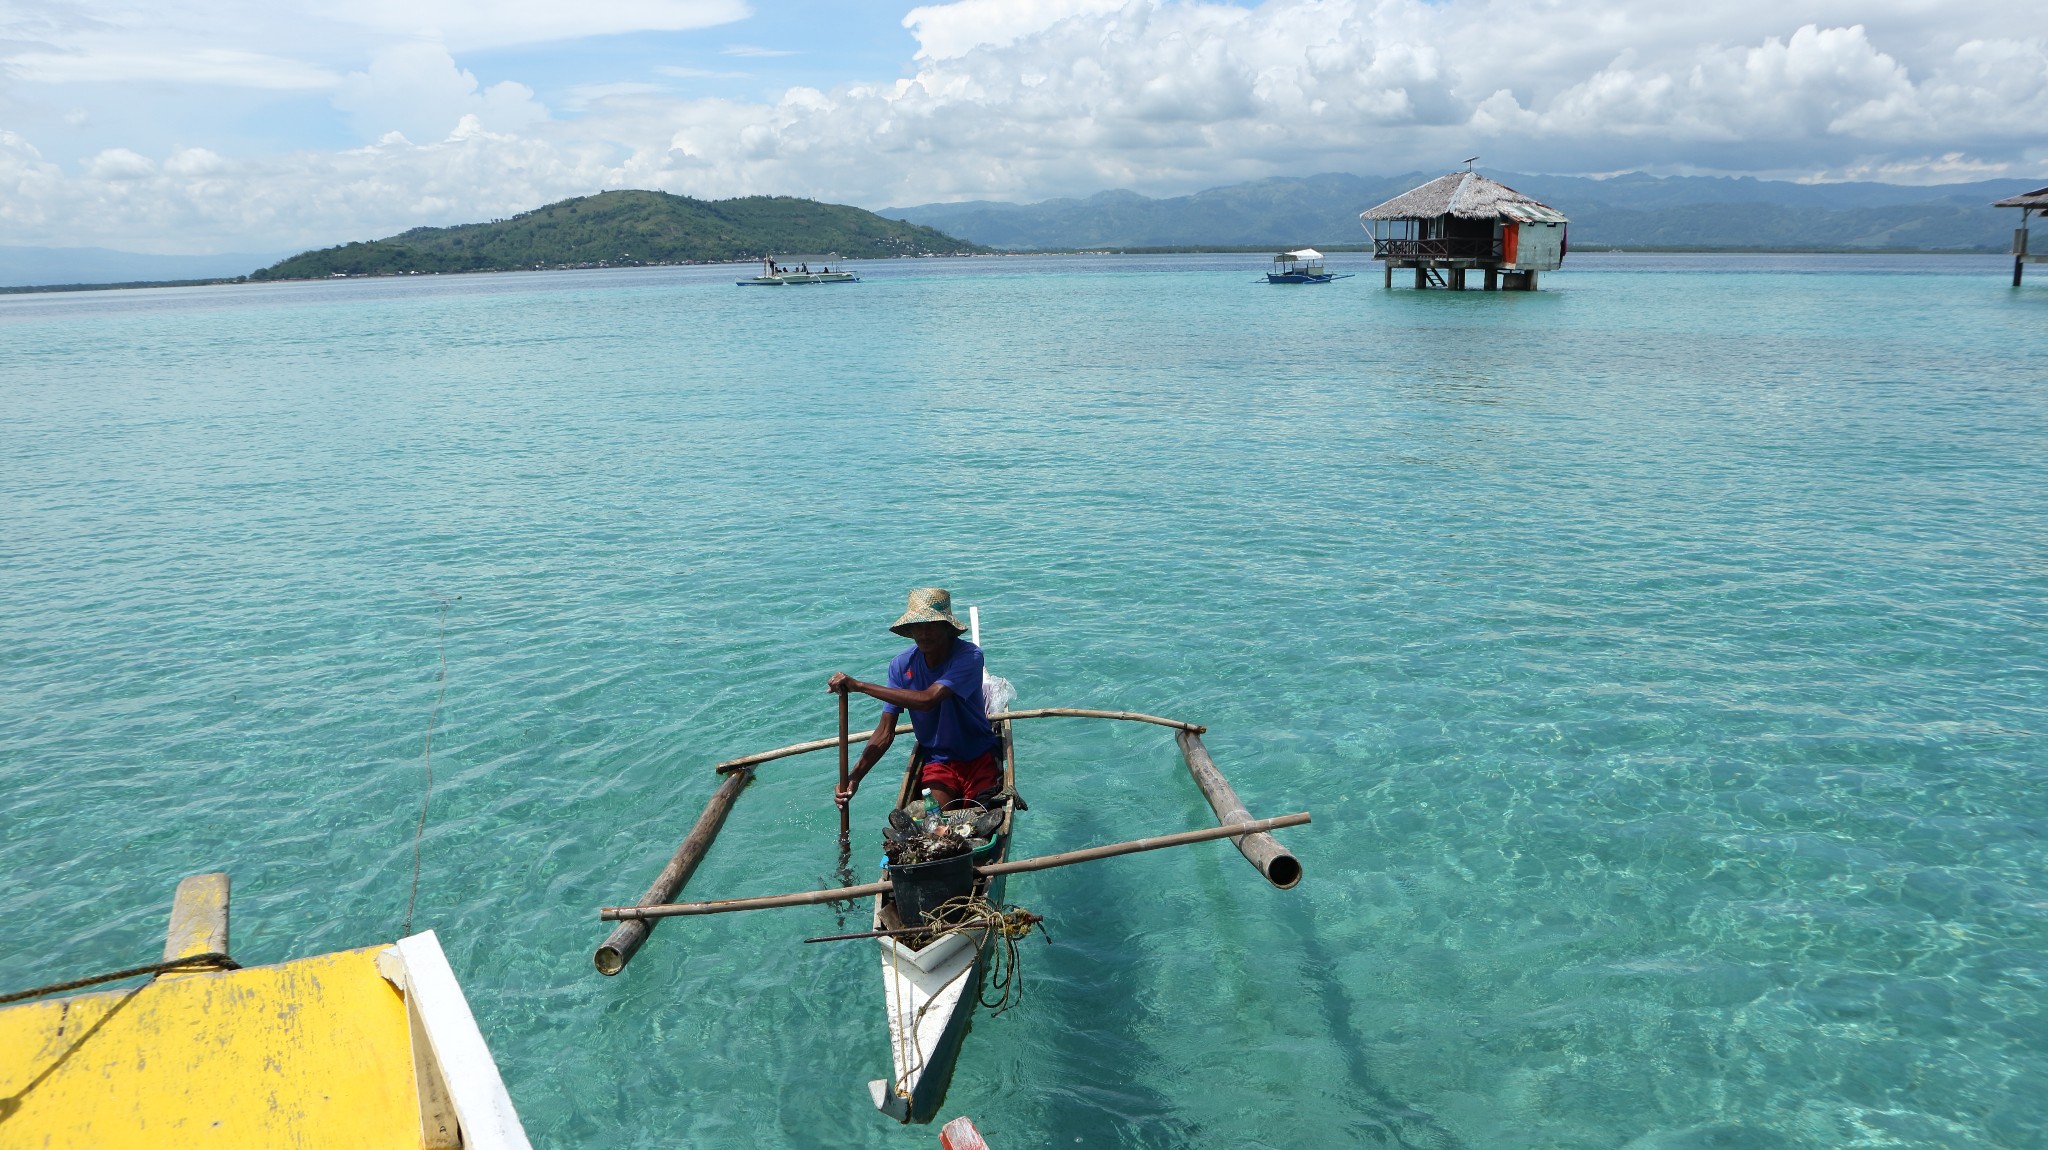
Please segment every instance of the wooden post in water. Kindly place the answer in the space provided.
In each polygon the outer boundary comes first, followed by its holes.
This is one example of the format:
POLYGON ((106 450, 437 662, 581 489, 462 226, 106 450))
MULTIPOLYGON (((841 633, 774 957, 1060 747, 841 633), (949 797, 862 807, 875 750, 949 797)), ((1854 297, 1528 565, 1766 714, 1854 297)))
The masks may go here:
MULTIPOLYGON (((1253 823, 1253 819, 1212 759, 1198 734, 1183 730, 1175 735, 1188 768, 1222 826, 1253 823)), ((1272 884, 1281 889, 1293 888, 1302 878, 1302 868, 1298 860, 1268 833, 1252 833, 1236 838, 1236 845, 1245 858, 1272 884)))
POLYGON ((2031 208, 2023 208, 2021 227, 2015 232, 2013 248, 2014 252, 2014 262, 2012 286, 2017 288, 2022 286, 2024 264, 2026 259, 2029 235, 2027 224, 2031 214, 2031 208))
MULTIPOLYGON (((671 859, 640 899, 642 905, 669 903, 686 883, 715 839, 734 803, 753 777, 752 769, 742 768, 727 775, 671 859)), ((608 977, 618 974, 646 940, 654 924, 652 919, 624 920, 595 952, 594 961, 598 971, 608 977)))

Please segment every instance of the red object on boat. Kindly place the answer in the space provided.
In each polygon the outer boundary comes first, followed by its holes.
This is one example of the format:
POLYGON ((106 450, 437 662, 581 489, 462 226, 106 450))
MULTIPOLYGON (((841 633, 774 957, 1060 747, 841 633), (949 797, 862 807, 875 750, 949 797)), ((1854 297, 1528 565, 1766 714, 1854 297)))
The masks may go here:
POLYGON ((949 1122, 941 1129, 940 1138, 942 1150, 991 1150, 968 1116, 960 1116, 949 1122))

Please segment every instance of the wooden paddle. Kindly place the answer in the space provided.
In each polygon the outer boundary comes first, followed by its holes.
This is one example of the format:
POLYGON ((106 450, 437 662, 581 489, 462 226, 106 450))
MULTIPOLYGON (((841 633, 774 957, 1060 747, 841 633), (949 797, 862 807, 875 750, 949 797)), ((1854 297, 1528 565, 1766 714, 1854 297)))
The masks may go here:
MULTIPOLYGON (((839 750, 839 790, 843 793, 849 784, 849 737, 848 692, 843 684, 838 692, 839 750)), ((841 826, 840 839, 842 849, 850 849, 850 803, 841 803, 839 809, 841 826)))

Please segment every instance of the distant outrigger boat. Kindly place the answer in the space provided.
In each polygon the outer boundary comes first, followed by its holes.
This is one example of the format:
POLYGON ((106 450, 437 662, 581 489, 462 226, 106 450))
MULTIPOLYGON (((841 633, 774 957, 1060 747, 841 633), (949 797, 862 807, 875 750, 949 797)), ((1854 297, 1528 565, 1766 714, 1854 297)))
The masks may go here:
POLYGON ((1323 254, 1311 247, 1278 253, 1273 259, 1274 268, 1266 274, 1265 282, 1272 284, 1315 284, 1328 283, 1341 278, 1351 278, 1353 273, 1332 274, 1322 264, 1323 254))
POLYGON ((861 282, 856 274, 844 270, 842 262, 836 254, 820 256, 795 256, 785 257, 795 265, 781 263, 773 256, 762 257, 762 273, 750 278, 736 281, 737 286, 793 286, 809 284, 844 283, 861 282), (815 272, 808 269, 815 258, 821 269, 815 272), (841 269, 835 272, 830 266, 835 263, 842 263, 841 269))
MULTIPOLYGON (((904 866, 891 867, 883 881, 820 891, 691 903, 672 902, 705 855, 755 769, 763 763, 825 748, 840 748, 843 787, 849 745, 868 739, 872 731, 848 732, 843 700, 840 735, 731 759, 716 768, 726 777, 673 857, 636 906, 601 908, 600 918, 620 924, 595 952, 598 971, 614 976, 633 958, 658 919, 874 898, 873 931, 808 939, 809 943, 873 938, 879 945, 893 1075, 867 1083, 876 1108, 903 1123, 929 1123, 943 1103, 964 1038, 998 947, 1009 945, 1039 917, 1003 905, 1007 875, 1228 837, 1259 873, 1276 888, 1289 889, 1301 881, 1302 865, 1268 832, 1309 822, 1307 812, 1254 820, 1208 754, 1200 738, 1205 726, 1132 712, 1061 708, 998 711, 990 715, 1004 766, 999 806, 984 813, 988 842, 958 859, 959 901, 947 900, 904 866), (1190 774, 1214 811, 1219 826, 1017 860, 1008 860, 1015 814, 1027 808, 1017 794, 1014 722, 1048 717, 1075 717, 1133 721, 1172 728, 1190 774)), ((925 805, 922 748, 914 750, 892 809, 892 825, 918 821, 925 805)), ((972 641, 980 642, 978 610, 971 610, 972 641)))

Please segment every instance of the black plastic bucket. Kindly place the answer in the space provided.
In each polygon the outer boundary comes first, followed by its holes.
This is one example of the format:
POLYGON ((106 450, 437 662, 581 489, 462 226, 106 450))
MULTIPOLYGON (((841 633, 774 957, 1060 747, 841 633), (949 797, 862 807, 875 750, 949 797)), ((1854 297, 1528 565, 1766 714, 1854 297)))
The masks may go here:
POLYGON ((921 927, 940 906, 953 899, 971 894, 975 878, 973 854, 964 852, 955 856, 923 863, 888 867, 898 915, 906 927, 921 927))

